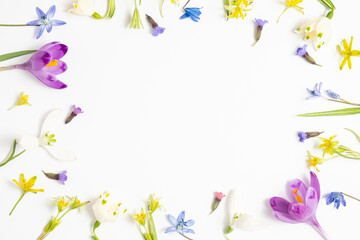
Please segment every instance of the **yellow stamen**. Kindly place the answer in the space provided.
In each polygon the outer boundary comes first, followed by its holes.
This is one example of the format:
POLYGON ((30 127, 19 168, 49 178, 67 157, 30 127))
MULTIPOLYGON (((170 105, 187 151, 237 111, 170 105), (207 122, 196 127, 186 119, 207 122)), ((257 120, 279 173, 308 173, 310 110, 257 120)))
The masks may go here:
POLYGON ((298 188, 296 188, 291 192, 294 193, 296 197, 295 196, 296 201, 300 203, 305 204, 301 197, 297 194, 298 190, 298 188))
POLYGON ((52 60, 50 63, 45 66, 46 67, 53 67, 58 65, 58 60, 52 60))

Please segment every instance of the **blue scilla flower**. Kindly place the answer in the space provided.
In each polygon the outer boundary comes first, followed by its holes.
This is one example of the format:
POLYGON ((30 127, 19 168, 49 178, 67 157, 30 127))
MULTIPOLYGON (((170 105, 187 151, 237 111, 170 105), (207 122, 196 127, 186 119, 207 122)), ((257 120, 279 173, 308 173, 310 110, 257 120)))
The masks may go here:
POLYGON ((340 97, 340 95, 336 93, 331 90, 326 90, 328 96, 333 99, 339 99, 340 97))
POLYGON ((60 26, 66 24, 66 22, 59 20, 54 20, 52 19, 54 16, 56 9, 55 5, 52 5, 46 14, 39 8, 37 6, 36 11, 40 19, 29 22, 27 25, 34 26, 39 26, 36 33, 36 39, 40 38, 43 33, 43 32, 46 27, 47 32, 50 33, 52 29, 53 26, 60 26))
POLYGON ((180 17, 180 19, 184 19, 190 17, 194 22, 198 22, 198 20, 200 20, 201 11, 199 10, 202 8, 184 8, 185 13, 180 17))
POLYGON ((337 210, 338 209, 340 205, 340 202, 344 207, 346 206, 346 202, 343 195, 339 192, 331 192, 331 193, 327 195, 326 200, 326 204, 329 205, 332 203, 334 203, 334 207, 335 206, 337 210))
POLYGON ((316 83, 315 88, 314 86, 314 90, 311 90, 307 88, 308 93, 311 95, 311 96, 306 99, 317 98, 321 96, 321 90, 322 82, 319 83, 316 83))
POLYGON ((172 226, 166 229, 165 233, 173 232, 177 232, 182 235, 185 233, 190 233, 194 234, 195 232, 191 229, 189 227, 193 226, 195 222, 194 220, 190 220, 186 221, 184 220, 185 216, 185 211, 182 211, 177 218, 176 218, 168 213, 168 219, 172 226))

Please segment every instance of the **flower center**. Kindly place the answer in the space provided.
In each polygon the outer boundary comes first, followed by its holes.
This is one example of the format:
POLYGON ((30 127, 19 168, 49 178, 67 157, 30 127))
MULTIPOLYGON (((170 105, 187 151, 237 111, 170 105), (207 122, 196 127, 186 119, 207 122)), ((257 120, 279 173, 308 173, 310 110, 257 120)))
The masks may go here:
POLYGON ((52 134, 46 133, 41 137, 40 137, 39 141, 41 145, 47 145, 52 146, 56 141, 55 137, 54 139, 55 135, 56 134, 52 134))
POLYGON ((305 204, 305 203, 302 199, 298 194, 297 191, 298 193, 298 188, 295 188, 292 192, 294 195, 295 193, 295 198, 298 203, 300 203, 305 204))
POLYGON ((58 65, 58 60, 53 60, 49 62, 45 67, 53 67, 58 65))

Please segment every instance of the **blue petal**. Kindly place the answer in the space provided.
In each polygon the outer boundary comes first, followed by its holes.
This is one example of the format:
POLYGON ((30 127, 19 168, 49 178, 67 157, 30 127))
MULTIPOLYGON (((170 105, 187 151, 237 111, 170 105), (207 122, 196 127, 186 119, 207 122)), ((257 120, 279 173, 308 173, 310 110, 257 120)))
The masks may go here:
POLYGON ((37 30, 36 35, 36 39, 39 39, 43 33, 44 29, 45 29, 45 25, 40 25, 37 30))
POLYGON ((340 202, 339 201, 335 201, 334 204, 334 205, 336 208, 337 210, 339 208, 340 204, 340 202))
POLYGON ((165 232, 165 233, 174 232, 176 231, 176 227, 172 226, 172 227, 167 228, 165 232))
POLYGON ((200 8, 186 8, 185 11, 191 15, 194 15, 199 16, 201 13, 200 8))
POLYGON ((341 195, 340 200, 341 204, 345 207, 346 206, 346 202, 343 195, 341 195))
POLYGON ((55 5, 51 6, 51 7, 48 11, 46 15, 46 17, 49 19, 47 20, 51 20, 52 19, 54 15, 56 10, 56 6, 55 5))
POLYGON ((41 19, 37 20, 35 20, 27 23, 27 25, 34 26, 38 26, 43 24, 43 20, 41 19))
POLYGON ((191 220, 186 221, 185 223, 186 227, 190 227, 194 225, 195 223, 195 221, 191 219, 191 220))
POLYGON ((184 19, 189 17, 191 16, 187 13, 184 13, 180 18, 180 19, 184 19))
POLYGON ((51 23, 53 26, 60 26, 65 24, 67 23, 61 20, 52 20, 51 23))
POLYGON ((168 219, 170 223, 174 226, 176 226, 178 223, 175 217, 169 214, 168 215, 168 219))
POLYGON ((184 231, 182 232, 186 233, 190 233, 195 234, 194 230, 186 228, 182 230, 184 231))
POLYGON ((326 198, 326 203, 327 205, 331 204, 334 200, 332 196, 332 194, 328 194, 326 198))
POLYGON ((46 27, 47 32, 50 33, 52 29, 52 24, 50 23, 45 25, 46 27))
POLYGON ((196 16, 192 15, 190 15, 190 18, 195 22, 199 22, 197 21, 201 19, 200 18, 196 16))
POLYGON ((46 15, 41 9, 37 7, 36 10, 38 17, 41 19, 45 17, 46 17, 46 15))
POLYGON ((177 223, 179 223, 184 220, 185 216, 185 211, 182 211, 177 218, 177 223))

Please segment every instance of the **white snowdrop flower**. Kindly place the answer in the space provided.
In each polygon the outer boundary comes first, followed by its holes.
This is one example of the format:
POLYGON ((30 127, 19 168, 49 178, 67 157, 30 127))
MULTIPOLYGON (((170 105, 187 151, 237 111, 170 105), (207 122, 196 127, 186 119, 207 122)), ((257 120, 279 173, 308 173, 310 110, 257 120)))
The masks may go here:
POLYGON ((314 47, 316 50, 321 49, 324 45, 330 41, 332 33, 332 29, 330 21, 327 17, 317 17, 317 18, 310 20, 297 29, 295 32, 300 33, 304 33, 304 39, 313 43, 314 47))

